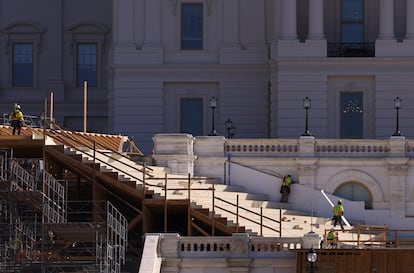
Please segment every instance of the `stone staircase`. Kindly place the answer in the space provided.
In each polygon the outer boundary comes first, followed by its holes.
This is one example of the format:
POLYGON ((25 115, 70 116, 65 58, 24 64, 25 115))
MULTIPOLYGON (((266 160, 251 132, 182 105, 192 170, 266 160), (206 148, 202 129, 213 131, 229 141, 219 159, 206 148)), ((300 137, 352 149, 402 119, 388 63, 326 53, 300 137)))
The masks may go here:
MULTIPOLYGON (((290 204, 274 202, 269 201, 268 195, 247 193, 243 187, 218 184, 214 184, 212 180, 205 177, 191 177, 190 184, 191 189, 190 196, 192 207, 215 218, 231 227, 239 226, 252 236, 257 235, 279 237, 279 225, 277 221, 281 219, 282 237, 300 237, 309 232, 317 233, 323 236, 326 230, 332 227, 330 218, 318 217, 316 212, 292 210, 290 204), (214 209, 213 206, 213 187, 214 191, 214 209), (236 219, 237 207, 238 202, 238 216, 236 219)), ((143 167, 140 163, 134 162, 125 156, 108 151, 101 151, 94 153, 91 149, 76 150, 72 148, 66 148, 65 153, 82 155, 82 163, 91 164, 95 155, 95 163, 99 163, 101 172, 112 172, 117 174, 119 181, 134 182, 136 189, 142 190, 144 177, 142 173, 143 167)), ((168 182, 167 199, 188 199, 188 191, 189 177, 185 175, 170 174, 167 168, 156 166, 148 166, 145 178, 146 186, 154 192, 153 198, 164 198, 164 184, 167 176, 168 182)))

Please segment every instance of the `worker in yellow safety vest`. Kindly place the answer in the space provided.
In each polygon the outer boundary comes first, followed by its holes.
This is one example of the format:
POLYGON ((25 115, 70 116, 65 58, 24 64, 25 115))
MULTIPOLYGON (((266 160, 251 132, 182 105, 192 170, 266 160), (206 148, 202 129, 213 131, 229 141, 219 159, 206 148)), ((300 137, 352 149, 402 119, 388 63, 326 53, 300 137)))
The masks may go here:
POLYGON ((24 123, 24 117, 20 105, 16 102, 15 101, 13 110, 10 115, 10 125, 12 126, 13 130, 12 134, 15 135, 16 131, 19 136, 21 133, 21 128, 23 127, 24 123))
POLYGON ((336 227, 336 224, 339 222, 340 225, 342 230, 344 230, 342 219, 342 217, 344 213, 344 208, 342 204, 342 200, 338 200, 338 203, 334 206, 332 210, 333 212, 333 219, 334 221, 333 226, 336 227))
POLYGON ((288 199, 290 192, 290 187, 292 182, 291 177, 291 175, 285 175, 282 181, 282 185, 280 191, 280 192, 282 195, 281 199, 281 203, 288 203, 288 199))

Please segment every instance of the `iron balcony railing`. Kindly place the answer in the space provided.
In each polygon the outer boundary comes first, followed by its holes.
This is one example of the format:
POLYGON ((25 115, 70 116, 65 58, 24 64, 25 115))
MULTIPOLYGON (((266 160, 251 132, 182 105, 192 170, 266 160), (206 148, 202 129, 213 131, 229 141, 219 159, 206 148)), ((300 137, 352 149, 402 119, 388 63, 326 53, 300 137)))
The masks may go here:
POLYGON ((375 44, 373 43, 328 43, 327 48, 328 51, 327 54, 328 57, 375 57, 375 44))

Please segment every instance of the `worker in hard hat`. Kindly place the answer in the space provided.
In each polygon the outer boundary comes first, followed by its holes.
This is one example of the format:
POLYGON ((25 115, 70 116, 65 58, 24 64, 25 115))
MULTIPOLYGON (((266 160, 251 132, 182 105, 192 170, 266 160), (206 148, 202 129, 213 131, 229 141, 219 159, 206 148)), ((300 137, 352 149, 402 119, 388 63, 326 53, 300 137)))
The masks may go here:
POLYGON ((13 110, 10 115, 10 124, 13 129, 12 135, 13 134, 14 136, 17 130, 17 134, 20 135, 21 133, 21 128, 23 127, 24 123, 24 118, 23 113, 21 109, 21 106, 16 102, 14 102, 14 106, 13 110))
POLYGON ((342 217, 344 213, 344 208, 342 204, 342 200, 338 200, 337 204, 334 206, 332 210, 334 215, 333 214, 333 219, 334 221, 333 226, 336 227, 336 224, 339 222, 340 225, 342 230, 344 230, 343 222, 342 221, 342 217))

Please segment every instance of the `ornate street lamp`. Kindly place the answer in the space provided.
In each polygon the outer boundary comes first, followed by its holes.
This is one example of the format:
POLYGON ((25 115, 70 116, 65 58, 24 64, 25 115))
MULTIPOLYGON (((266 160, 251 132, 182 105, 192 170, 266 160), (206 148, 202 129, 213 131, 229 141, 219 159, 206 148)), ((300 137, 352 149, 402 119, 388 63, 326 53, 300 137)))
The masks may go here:
POLYGON ((229 118, 228 118, 225 123, 225 127, 227 131, 227 137, 228 139, 232 139, 235 133, 235 129, 237 128, 233 125, 233 121, 229 118))
POLYGON ((303 108, 304 108, 306 112, 306 116, 305 131, 302 135, 303 136, 311 136, 311 134, 308 127, 308 111, 311 107, 311 99, 309 97, 305 97, 303 100, 303 108))
POLYGON ((209 101, 209 106, 212 110, 212 130, 209 136, 216 136, 218 135, 215 129, 215 110, 217 107, 217 98, 216 98, 213 96, 209 101))
POLYGON ((402 100, 398 97, 397 96, 394 100, 394 107, 396 110, 396 130, 393 136, 401 136, 401 133, 399 127, 399 110, 401 107, 401 102, 402 100))
POLYGON ((314 273, 314 264, 316 263, 317 259, 317 254, 313 248, 312 246, 307 255, 307 259, 310 264, 310 273, 314 273))

